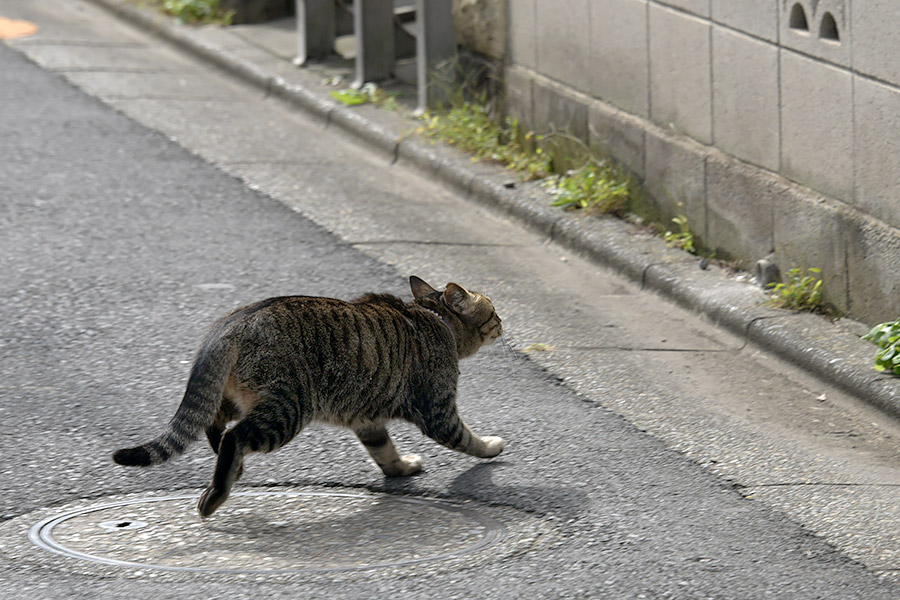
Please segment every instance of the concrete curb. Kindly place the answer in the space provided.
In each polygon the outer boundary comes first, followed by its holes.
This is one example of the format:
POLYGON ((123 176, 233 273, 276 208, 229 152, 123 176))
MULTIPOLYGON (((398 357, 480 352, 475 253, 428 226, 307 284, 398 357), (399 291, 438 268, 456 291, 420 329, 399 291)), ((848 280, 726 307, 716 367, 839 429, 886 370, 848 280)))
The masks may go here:
POLYGON ((239 39, 232 35, 228 45, 217 42, 216 29, 177 26, 170 18, 136 7, 125 0, 90 0, 126 21, 148 31, 287 102, 363 141, 395 162, 401 161, 473 200, 497 209, 572 250, 608 266, 689 309, 702 314, 742 338, 756 344, 894 416, 900 418, 900 379, 879 374, 871 368, 876 347, 858 338, 866 327, 850 322, 831 323, 814 315, 773 310, 761 305, 766 296, 756 287, 729 277, 715 266, 701 271, 694 256, 667 248, 662 240, 642 233, 627 223, 611 219, 591 218, 550 208, 545 193, 535 185, 519 182, 514 176, 492 165, 474 164, 456 149, 432 145, 408 134, 416 127, 401 116, 366 105, 350 108, 331 99, 325 86, 303 81, 301 69, 282 76, 275 67, 251 60, 231 46, 239 39))

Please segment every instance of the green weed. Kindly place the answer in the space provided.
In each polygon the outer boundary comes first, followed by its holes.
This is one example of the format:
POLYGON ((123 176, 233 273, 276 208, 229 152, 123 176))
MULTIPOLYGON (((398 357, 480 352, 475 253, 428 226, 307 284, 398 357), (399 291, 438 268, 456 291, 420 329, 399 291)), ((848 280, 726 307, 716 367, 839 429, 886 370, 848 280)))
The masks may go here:
POLYGON ((578 209, 592 210, 621 217, 628 213, 631 187, 630 179, 619 168, 604 161, 598 161, 570 171, 563 175, 551 177, 545 186, 556 199, 551 205, 569 210, 578 209))
POLYGON ((680 228, 677 232, 667 231, 664 234, 664 239, 669 247, 676 247, 684 250, 692 254, 698 254, 694 242, 694 235, 690 229, 687 217, 683 215, 678 215, 671 220, 680 228))
POLYGON ((380 88, 375 84, 370 82, 365 84, 359 89, 354 89, 350 88, 346 89, 332 91, 330 95, 347 106, 352 106, 370 103, 388 110, 398 110, 398 105, 397 100, 398 92, 388 92, 380 88))
POLYGON ((430 138, 448 143, 472 154, 475 159, 494 162, 518 172, 527 180, 542 179, 550 173, 550 158, 539 148, 529 150, 527 145, 542 138, 530 132, 523 134, 519 129, 518 120, 508 117, 500 124, 491 116, 487 106, 479 103, 464 102, 457 104, 445 111, 438 113, 426 113, 423 117, 425 124, 418 130, 430 138))
POLYGON ((861 338, 870 341, 882 349, 876 353, 874 360, 874 369, 881 372, 887 371, 900 376, 900 320, 878 324, 866 335, 861 338))
POLYGON ((604 213, 622 216, 627 213, 632 184, 629 178, 616 166, 606 161, 591 160, 584 166, 561 175, 551 176, 554 161, 552 156, 542 148, 543 136, 521 131, 518 120, 510 117, 499 123, 492 117, 486 105, 473 102, 459 102, 445 111, 437 114, 429 113, 424 116, 426 124, 419 130, 430 138, 448 143, 472 154, 476 160, 486 160, 500 164, 517 172, 526 180, 548 179, 545 186, 555 198, 553 205, 567 209, 589 209, 604 213))
POLYGON ((786 272, 785 281, 772 286, 772 295, 768 303, 772 306, 791 310, 805 311, 834 316, 836 311, 822 299, 822 288, 821 269, 815 268, 808 269, 809 275, 804 275, 803 269, 795 268, 786 272))
POLYGON ((223 11, 220 5, 220 0, 162 0, 161 7, 163 11, 185 23, 194 24, 209 24, 230 25, 234 19, 235 10, 223 11))

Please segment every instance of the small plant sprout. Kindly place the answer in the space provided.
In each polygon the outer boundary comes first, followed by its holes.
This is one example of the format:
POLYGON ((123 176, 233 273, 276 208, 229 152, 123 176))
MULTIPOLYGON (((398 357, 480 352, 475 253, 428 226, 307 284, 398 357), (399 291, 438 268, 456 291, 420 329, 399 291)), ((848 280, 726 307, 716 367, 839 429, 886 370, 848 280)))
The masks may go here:
POLYGON ((542 179, 550 173, 550 159, 540 148, 530 151, 527 146, 542 139, 530 132, 523 134, 520 130, 518 120, 508 117, 500 124, 492 117, 486 104, 467 102, 460 102, 445 111, 423 115, 424 124, 418 131, 432 139, 446 142, 472 154, 474 159, 494 162, 518 172, 527 180, 542 179))
POLYGON ((162 10, 184 23, 195 24, 208 24, 231 25, 235 13, 234 10, 222 11, 219 0, 162 0, 162 10))
POLYGON ((894 321, 878 324, 867 334, 861 338, 873 343, 880 348, 874 359, 874 369, 881 372, 887 371, 895 375, 900 375, 900 319, 894 321))
POLYGON ((693 254, 697 253, 694 242, 694 236, 690 229, 687 217, 683 215, 678 215, 671 220, 680 228, 677 232, 667 231, 664 235, 664 239, 669 247, 676 247, 693 254))
POLYGON ((540 343, 533 343, 526 346, 522 351, 523 353, 540 352, 549 352, 554 350, 553 346, 547 343, 538 342, 540 343))
POLYGON ((374 83, 370 82, 365 84, 360 89, 354 89, 350 88, 332 91, 331 96, 340 102, 348 106, 353 106, 370 103, 389 110, 395 110, 397 107, 396 97, 400 94, 395 92, 391 93, 380 88, 374 83))
POLYGON ((828 315, 832 315, 836 312, 822 299, 822 288, 821 269, 815 268, 807 269, 808 275, 804 275, 804 271, 799 268, 793 268, 786 273, 785 281, 772 285, 772 295, 768 303, 775 307, 791 310, 806 311, 828 315))
POLYGON ((569 210, 582 209, 595 210, 601 213, 622 217, 628 212, 630 195, 630 180, 620 170, 604 161, 590 163, 578 169, 568 171, 565 175, 554 177, 545 186, 556 199, 551 205, 569 210))

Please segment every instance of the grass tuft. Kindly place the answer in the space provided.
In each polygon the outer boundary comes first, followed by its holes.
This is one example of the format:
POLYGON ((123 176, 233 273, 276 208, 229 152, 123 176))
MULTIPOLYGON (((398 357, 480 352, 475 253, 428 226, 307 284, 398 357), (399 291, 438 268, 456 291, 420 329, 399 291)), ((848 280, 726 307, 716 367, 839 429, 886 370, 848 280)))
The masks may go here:
POLYGON ((605 161, 596 161, 579 168, 567 171, 564 175, 551 176, 545 186, 555 199, 552 205, 567 210, 585 210, 623 217, 629 212, 632 189, 631 179, 618 166, 605 161))
POLYGON ((836 310, 823 300, 822 289, 821 269, 815 268, 807 269, 808 275, 804 275, 804 271, 799 268, 793 268, 786 273, 785 281, 775 284, 771 287, 772 293, 768 304, 775 307, 799 311, 806 311, 833 317, 838 315, 836 310))
POLYGON ((508 117, 500 124, 492 117, 487 106, 479 103, 464 102, 440 113, 426 113, 423 117, 425 124, 418 130, 430 138, 445 142, 472 154, 475 159, 493 162, 518 172, 527 180, 543 179, 550 174, 551 165, 550 158, 538 147, 532 149, 528 147, 534 142, 539 142, 541 138, 530 132, 522 134, 517 119, 508 117))
POLYGON ((222 10, 220 0, 151 0, 150 3, 156 6, 165 13, 170 15, 184 23, 196 25, 212 24, 226 26, 231 25, 235 14, 235 10, 222 10))
POLYGON ((588 157, 583 166, 558 174, 553 173, 556 160, 544 147, 552 147, 542 135, 522 131, 516 118, 508 117, 499 123, 492 117, 487 105, 475 102, 459 102, 446 111, 426 114, 420 131, 430 138, 451 144, 473 155, 473 159, 494 162, 517 172, 526 180, 545 180, 544 186, 554 198, 553 205, 568 210, 587 210, 621 217, 628 213, 634 184, 622 169, 610 161, 588 157))

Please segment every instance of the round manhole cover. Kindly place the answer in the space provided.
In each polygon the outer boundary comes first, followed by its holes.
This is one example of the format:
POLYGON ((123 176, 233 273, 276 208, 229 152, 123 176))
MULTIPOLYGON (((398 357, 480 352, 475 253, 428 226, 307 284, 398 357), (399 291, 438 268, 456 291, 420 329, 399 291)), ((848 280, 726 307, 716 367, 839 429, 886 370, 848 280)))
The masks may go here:
POLYGON ((66 556, 109 566, 174 571, 259 574, 276 574, 368 570, 434 561, 444 561, 470 554, 502 542, 507 530, 500 521, 469 506, 437 500, 364 493, 346 493, 326 491, 259 490, 233 493, 226 506, 208 520, 200 521, 195 509, 198 493, 180 495, 125 498, 68 509, 39 521, 30 528, 29 538, 36 546, 66 556))

